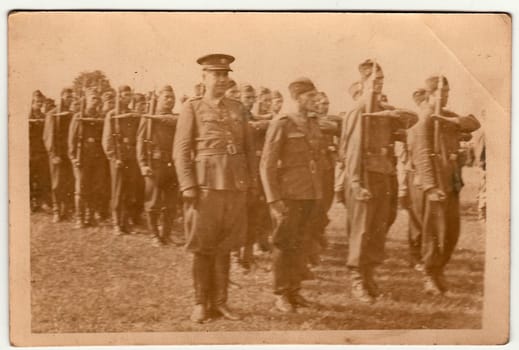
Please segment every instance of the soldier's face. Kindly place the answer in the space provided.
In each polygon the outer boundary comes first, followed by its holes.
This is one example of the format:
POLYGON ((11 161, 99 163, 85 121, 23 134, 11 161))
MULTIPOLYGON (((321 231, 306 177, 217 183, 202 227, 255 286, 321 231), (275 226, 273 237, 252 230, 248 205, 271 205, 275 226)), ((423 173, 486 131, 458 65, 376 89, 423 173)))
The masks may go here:
POLYGON ((75 100, 71 103, 70 107, 70 111, 74 112, 75 113, 76 113, 80 111, 80 102, 77 100, 75 100))
POLYGON ((108 100, 104 102, 103 109, 104 111, 108 111, 114 109, 115 107, 115 100, 111 99, 113 100, 108 100))
POLYGON ((74 98, 73 93, 71 92, 64 92, 62 95, 62 101, 67 105, 69 105, 73 102, 74 98))
POLYGON ((86 102, 86 108, 88 109, 92 108, 96 108, 99 106, 101 101, 100 100, 98 96, 94 95, 91 95, 87 97, 86 102))
POLYGON ((44 103, 44 100, 41 98, 35 98, 34 100, 33 98, 32 108, 35 110, 41 110, 42 107, 44 103))
POLYGON ((300 110, 310 112, 318 112, 317 101, 318 92, 314 89, 301 94, 298 96, 297 101, 300 107, 300 110))
POLYGON ((224 95, 229 85, 228 71, 205 71, 203 75, 205 89, 214 96, 219 97, 224 95))
POLYGON ((239 101, 240 101, 241 93, 237 86, 235 84, 234 86, 227 90, 225 94, 226 97, 232 99, 239 101))
POLYGON ((374 93, 379 94, 381 94, 383 89, 384 79, 384 78, 383 74, 379 71, 377 71, 374 82, 374 86, 373 89, 374 93))
POLYGON ((139 113, 143 114, 147 112, 147 106, 146 102, 138 102, 137 104, 136 102, 135 109, 137 113, 139 113))
POLYGON ((272 100, 272 104, 271 108, 272 112, 277 113, 281 110, 283 103, 283 99, 277 98, 272 100))
POLYGON ((174 108, 175 104, 175 96, 173 92, 162 92, 159 96, 158 101, 158 105, 159 109, 171 110, 174 108))
POLYGON ((128 105, 131 101, 132 97, 132 93, 129 91, 124 91, 120 93, 120 102, 126 105, 128 105))
POLYGON ((244 106, 249 110, 251 110, 256 100, 256 97, 254 92, 245 92, 241 94, 241 101, 244 106))
POLYGON ((272 104, 272 98, 270 93, 268 94, 264 94, 259 97, 259 104, 261 108, 260 112, 264 113, 268 113, 270 111, 272 104))
POLYGON ((329 110, 329 101, 327 97, 322 97, 318 100, 317 105, 317 112, 322 115, 327 115, 329 110))

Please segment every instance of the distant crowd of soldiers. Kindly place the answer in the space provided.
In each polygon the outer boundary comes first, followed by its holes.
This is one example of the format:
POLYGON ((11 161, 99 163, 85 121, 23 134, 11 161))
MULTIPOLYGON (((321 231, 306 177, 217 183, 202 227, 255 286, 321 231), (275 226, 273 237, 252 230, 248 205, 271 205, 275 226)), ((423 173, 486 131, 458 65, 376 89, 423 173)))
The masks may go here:
POLYGON ((203 322, 216 313, 233 320, 241 318, 226 305, 232 251, 245 271, 251 268, 254 246, 271 253, 275 307, 286 313, 313 304, 300 294, 302 280, 312 277, 308 266, 319 264, 319 254, 326 245, 325 229, 329 222, 328 213, 334 199, 346 207, 345 229, 348 239, 347 265, 350 271, 351 297, 372 304, 381 294, 375 278, 375 269, 383 262, 386 236, 395 219, 399 205, 409 212, 409 244, 411 265, 423 273, 425 293, 447 296, 449 288, 443 272, 456 245, 460 230, 459 192, 463 186, 459 156, 460 143, 481 126, 475 116, 461 116, 446 109, 450 85, 444 76, 433 76, 425 80, 425 86, 412 94, 418 112, 391 106, 382 92, 384 77, 381 66, 370 59, 359 64, 359 79, 349 89, 353 107, 341 116, 328 115, 329 99, 307 78, 296 79, 287 87, 297 109, 290 113, 280 113, 284 98, 278 91, 237 84, 228 75, 234 57, 223 54, 212 54, 197 59, 202 68, 202 83, 195 85, 195 97, 184 99, 180 115, 173 113, 175 93, 170 85, 150 94, 134 93, 129 86, 122 86, 116 91, 87 87, 78 99, 72 88, 63 89, 57 107, 39 91, 33 92, 30 119, 30 165, 31 209, 35 211, 46 205, 52 208, 54 223, 62 221, 74 212, 76 228, 95 226, 98 220, 112 219, 114 235, 129 234, 140 221, 144 210, 153 245, 159 246, 171 243, 183 244, 193 255, 193 273, 195 304, 191 317, 194 322, 203 322), (171 233, 171 226, 181 206, 186 237, 182 243, 171 233))

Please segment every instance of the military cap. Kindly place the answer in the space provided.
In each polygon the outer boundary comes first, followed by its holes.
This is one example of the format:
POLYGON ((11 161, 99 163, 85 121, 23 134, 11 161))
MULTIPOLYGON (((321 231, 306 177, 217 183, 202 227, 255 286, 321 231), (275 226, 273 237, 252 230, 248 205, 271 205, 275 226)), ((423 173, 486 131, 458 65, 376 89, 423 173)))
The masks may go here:
POLYGON ((348 88, 348 92, 353 99, 355 99, 358 95, 362 93, 363 89, 363 86, 361 82, 355 82, 348 88))
POLYGON ((313 90, 315 90, 315 86, 312 81, 308 78, 304 77, 302 77, 295 80, 291 83, 289 85, 289 90, 293 99, 297 99, 298 96, 306 92, 313 90))
POLYGON ((412 97, 414 101, 417 105, 419 105, 425 100, 427 95, 427 91, 425 89, 421 88, 412 93, 412 97))
POLYGON ((69 87, 65 87, 67 88, 63 88, 61 92, 61 96, 62 95, 66 93, 68 94, 69 93, 73 93, 73 89, 69 87))
POLYGON ((243 93, 255 93, 255 89, 249 84, 242 84, 240 87, 240 91, 243 93))
POLYGON ((122 85, 121 87, 120 85, 118 89, 119 93, 127 92, 131 92, 131 90, 130 86, 126 85, 122 85))
POLYGON ((45 98, 45 97, 41 91, 39 90, 35 90, 32 94, 32 98, 34 99, 39 98, 45 98))
POLYGON ((101 96, 102 101, 104 102, 112 100, 115 98, 115 94, 113 90, 107 90, 103 92, 101 96))
POLYGON ((261 96, 266 95, 271 93, 271 90, 265 87, 260 87, 259 90, 258 96, 261 96))
POLYGON ((164 93, 162 92, 167 92, 174 93, 174 91, 171 85, 167 85, 163 86, 159 91, 159 94, 164 93))
POLYGON ((233 56, 225 54, 211 54, 200 57, 196 62, 203 66, 203 70, 216 71, 232 71, 229 65, 236 59, 233 56))
POLYGON ((140 93, 135 93, 133 96, 133 102, 134 104, 141 103, 145 103, 146 101, 146 96, 144 94, 140 93))
MULTIPOLYGON (((428 78, 427 78, 425 82, 425 88, 427 92, 433 92, 437 90, 439 82, 439 76, 432 76, 428 78)), ((446 77, 444 76, 442 76, 443 80, 443 85, 444 87, 448 87, 448 81, 446 77)))
MULTIPOLYGON (((373 68, 374 61, 370 59, 368 59, 358 65, 358 69, 361 75, 361 79, 364 80, 366 79, 371 75, 373 68)), ((376 67, 377 71, 383 74, 381 66, 377 63, 376 62, 376 67)))
POLYGON ((277 90, 273 90, 275 91, 272 91, 272 99, 283 99, 283 97, 281 93, 277 90))

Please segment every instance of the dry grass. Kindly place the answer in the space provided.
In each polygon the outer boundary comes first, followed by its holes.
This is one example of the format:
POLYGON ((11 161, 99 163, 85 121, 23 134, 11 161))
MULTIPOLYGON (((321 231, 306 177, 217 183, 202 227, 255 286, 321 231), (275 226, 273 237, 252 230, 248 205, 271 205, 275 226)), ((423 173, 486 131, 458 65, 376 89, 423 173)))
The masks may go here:
POLYGON ((323 255, 323 263, 316 272, 317 279, 305 282, 303 294, 317 304, 311 309, 301 309, 295 314, 284 315, 272 309, 274 297, 271 292, 271 274, 267 271, 268 257, 260 257, 252 272, 245 275, 234 265, 231 272, 230 305, 244 316, 244 320, 236 322, 219 319, 197 326, 189 321, 193 296, 190 267, 190 256, 178 247, 153 248, 144 232, 130 236, 114 237, 108 225, 80 230, 73 229, 72 223, 53 225, 48 215, 36 214, 31 217, 31 247, 32 331, 41 333, 88 332, 228 331, 241 330, 290 330, 301 329, 324 330, 357 329, 434 329, 481 328, 484 264, 484 229, 478 222, 475 199, 477 191, 477 169, 466 169, 465 175, 466 186, 462 193, 462 234, 458 247, 446 272, 453 288, 453 295, 450 299, 423 295, 420 274, 407 266, 406 220, 405 213, 401 211, 387 239, 387 261, 379 270, 379 281, 386 295, 374 305, 364 305, 349 299, 349 282, 345 267, 347 247, 343 231, 344 211, 339 205, 332 208, 332 222, 328 228, 329 246, 323 255))

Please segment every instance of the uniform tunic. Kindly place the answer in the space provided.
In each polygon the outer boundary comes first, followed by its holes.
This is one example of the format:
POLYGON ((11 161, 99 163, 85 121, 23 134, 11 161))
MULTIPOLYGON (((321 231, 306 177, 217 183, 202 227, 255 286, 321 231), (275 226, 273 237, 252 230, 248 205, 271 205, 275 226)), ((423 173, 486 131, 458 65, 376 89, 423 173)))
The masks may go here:
POLYGON ((297 115, 286 115, 273 120, 268 128, 260 166, 261 179, 263 184, 267 202, 271 203, 282 200, 288 210, 280 216, 273 212, 272 218, 274 226, 273 237, 274 250, 273 254, 274 290, 276 294, 288 295, 296 293, 300 288, 305 257, 303 248, 309 220, 318 200, 322 199, 322 183, 320 141, 322 136, 316 117, 305 117, 297 115))
POLYGON ((178 189, 175 170, 173 163, 172 153, 176 124, 178 116, 166 113, 149 118, 142 118, 139 126, 137 138, 137 159, 142 172, 144 167, 150 167, 153 175, 145 177, 145 210, 148 212, 157 212, 163 209, 167 210, 170 215, 174 215, 176 208, 176 200, 178 189), (151 127, 150 140, 148 140, 148 127, 151 127))
MULTIPOLYGON (((102 143, 103 149, 110 163, 111 183, 111 204, 115 222, 116 225, 122 225, 131 213, 132 208, 135 206, 138 186, 136 185, 140 173, 136 157, 136 137, 139 124, 140 118, 134 116, 125 118, 117 118, 115 110, 111 110, 107 115, 104 122, 103 130, 102 143), (118 160, 122 162, 122 167, 117 167, 116 163, 118 160), (115 135, 117 132, 117 124, 119 124, 119 136, 115 135)), ((130 112, 128 109, 121 109, 119 113, 124 114, 130 112)))
POLYGON ((30 188, 31 200, 35 205, 39 206, 42 202, 50 205, 50 188, 49 159, 42 139, 45 119, 45 114, 38 110, 31 110, 29 118, 29 149, 30 155, 29 159, 30 179, 30 188))
POLYGON ((97 211, 98 213, 102 208, 102 202, 106 170, 105 163, 105 156, 101 145, 103 128, 103 117, 95 111, 82 116, 78 113, 75 115, 70 124, 68 147, 69 157, 73 164, 76 162, 80 162, 80 168, 74 166, 75 186, 75 195, 79 197, 79 200, 83 201, 82 205, 91 212, 97 211), (82 118, 91 118, 97 120, 79 120, 82 118))
MULTIPOLYGON (((396 161, 393 148, 395 140, 394 134, 397 130, 410 127, 407 119, 380 116, 368 118, 370 124, 366 123, 368 132, 362 133, 362 114, 366 112, 366 103, 363 99, 358 101, 357 106, 349 112, 344 120, 339 148, 340 162, 344 168, 344 181, 347 215, 346 226, 349 231, 349 248, 347 262, 348 266, 354 268, 382 263, 384 256, 384 249, 387 232, 396 218, 397 204, 397 194, 396 161), (357 197, 360 186, 367 189, 371 194, 372 198, 368 200, 362 200, 357 197)), ((395 109, 388 105, 377 103, 373 107, 373 112, 395 109)))
POLYGON ((458 240, 460 231, 459 193, 463 185, 461 174, 461 165, 458 161, 459 143, 462 132, 471 132, 479 128, 480 124, 474 116, 470 115, 461 117, 450 111, 443 109, 441 114, 446 117, 459 119, 459 125, 440 120, 440 155, 434 155, 434 122, 431 116, 434 111, 428 104, 422 104, 420 112, 420 121, 409 131, 408 138, 411 169, 409 174, 411 202, 411 210, 415 219, 410 221, 410 229, 412 234, 421 250, 421 258, 427 271, 431 272, 442 270, 449 260, 458 240), (429 189, 439 188, 441 183, 447 198, 441 202, 435 202, 427 200, 426 193, 429 189), (438 157, 438 162, 433 161, 434 157, 438 157), (441 181, 436 177, 439 173, 441 177, 441 181), (440 169, 434 168, 438 164, 440 169))
POLYGON ((50 170, 54 212, 62 211, 73 206, 73 198, 74 180, 71 162, 68 157, 68 137, 70 122, 72 118, 72 112, 67 112, 63 115, 58 109, 54 109, 47 113, 43 133, 43 140, 48 153, 50 170), (59 164, 54 164, 52 160, 58 157, 62 160, 59 164))
POLYGON ((247 225, 246 202, 246 194, 249 189, 256 186, 255 153, 247 122, 247 112, 241 103, 224 97, 216 104, 205 97, 196 97, 184 103, 177 125, 173 149, 174 159, 180 190, 182 192, 188 189, 199 189, 199 194, 196 204, 186 206, 184 222, 188 239, 186 248, 196 253, 211 254, 220 253, 225 254, 242 244, 247 225))

